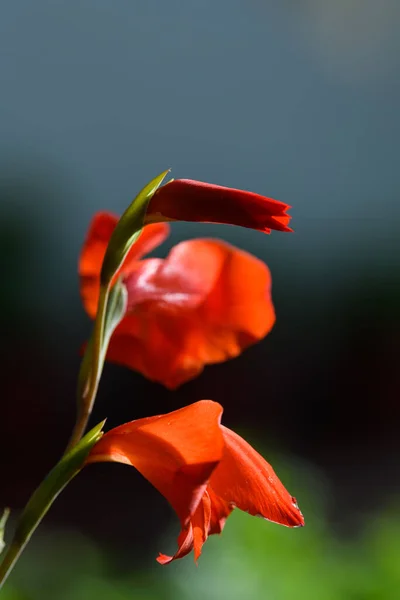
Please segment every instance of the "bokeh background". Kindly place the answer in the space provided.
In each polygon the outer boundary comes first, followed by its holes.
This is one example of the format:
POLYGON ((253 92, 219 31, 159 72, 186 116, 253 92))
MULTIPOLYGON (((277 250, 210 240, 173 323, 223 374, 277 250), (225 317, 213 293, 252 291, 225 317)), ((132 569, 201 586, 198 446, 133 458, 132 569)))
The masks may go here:
POLYGON ((156 254, 163 257, 174 243, 195 236, 217 236, 248 250, 265 260, 272 270, 277 322, 270 336, 236 360, 207 368, 200 377, 172 393, 126 369, 107 364, 92 422, 108 417, 109 427, 142 416, 166 412, 202 398, 212 398, 225 405, 224 423, 246 436, 269 459, 304 511, 307 527, 292 531, 239 513, 229 519, 222 537, 208 540, 198 569, 190 557, 165 568, 153 561, 159 551, 173 551, 179 524, 164 499, 134 470, 118 465, 94 465, 78 476, 57 501, 2 592, 5 600, 240 599, 395 599, 400 586, 399 439, 400 170, 398 165, 400 130, 399 36, 400 6, 397 0, 201 0, 79 0, 4 0, 0 10, 0 181, 1 329, 0 506, 11 505, 15 518, 32 491, 63 451, 74 419, 75 387, 81 345, 91 329, 80 303, 76 268, 78 254, 92 213, 105 208, 120 214, 145 183, 168 166, 173 175, 252 190, 291 203, 295 234, 264 234, 226 226, 174 223, 170 239, 156 254))

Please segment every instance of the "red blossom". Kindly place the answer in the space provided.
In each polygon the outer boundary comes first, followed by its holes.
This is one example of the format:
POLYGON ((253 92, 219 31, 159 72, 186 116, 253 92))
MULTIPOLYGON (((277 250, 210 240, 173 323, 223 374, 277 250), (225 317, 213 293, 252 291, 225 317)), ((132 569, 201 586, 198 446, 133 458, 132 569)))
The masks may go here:
MULTIPOLYGON (((221 362, 239 355, 245 348, 263 338, 271 329, 276 318, 271 298, 271 278, 268 266, 250 254, 222 241, 210 239, 197 239, 183 242, 172 248, 166 259, 142 259, 143 255, 154 249, 168 236, 169 227, 165 222, 145 226, 139 238, 133 245, 120 269, 113 278, 122 276, 128 292, 128 306, 126 314, 112 336, 107 355, 107 360, 127 366, 170 388, 174 388, 199 374, 206 364, 221 362)), ((107 213, 99 213, 93 219, 80 257, 79 268, 81 295, 86 310, 92 319, 96 314, 100 283, 100 270, 109 239, 118 221, 117 217, 107 213)))
POLYGON ((106 433, 92 449, 87 459, 87 463, 110 461, 132 465, 155 486, 158 491, 167 499, 179 517, 181 530, 178 540, 178 549, 173 557, 161 554, 157 559, 162 565, 184 556, 193 549, 196 562, 208 535, 221 532, 230 513, 236 507, 253 515, 290 527, 304 526, 304 520, 295 500, 287 491, 269 464, 240 436, 220 424, 222 406, 210 400, 203 400, 179 410, 163 415, 141 419, 122 425, 106 433))

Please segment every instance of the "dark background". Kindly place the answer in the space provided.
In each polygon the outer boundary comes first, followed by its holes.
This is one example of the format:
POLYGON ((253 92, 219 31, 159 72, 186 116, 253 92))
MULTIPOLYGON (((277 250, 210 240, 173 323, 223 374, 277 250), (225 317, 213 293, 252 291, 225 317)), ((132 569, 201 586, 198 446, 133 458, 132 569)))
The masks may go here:
MULTIPOLYGON (((164 256, 172 244, 194 236, 221 237, 265 259, 272 272, 277 322, 270 336, 235 360, 207 368, 200 377, 172 393, 126 369, 106 365, 92 423, 108 417, 108 426, 174 409, 205 397, 215 399, 225 406, 224 423, 242 433, 288 474, 286 482, 304 510, 309 529, 321 518, 333 540, 359 540, 368 524, 379 521, 395 505, 399 488, 399 409, 400 277, 399 62, 400 6, 395 0, 210 1, 87 0, 81 2, 17 0, 2 2, 0 24, 0 181, 1 329, 0 506, 9 505, 16 514, 65 447, 74 419, 75 389, 80 347, 91 329, 80 303, 76 264, 92 213, 105 208, 120 214, 145 183, 169 166, 173 177, 196 179, 255 191, 291 203, 294 233, 265 235, 236 227, 173 223, 171 239, 155 254, 164 256)), ((158 550, 168 551, 159 538, 174 515, 162 497, 134 470, 114 465, 95 465, 79 476, 54 505, 43 526, 53 541, 41 543, 50 555, 71 531, 102 550, 119 577, 148 568, 158 550)), ((372 593, 368 584, 357 588, 354 598, 391 598, 390 591, 372 593)), ((165 539, 173 551, 177 522, 165 539)), ((226 550, 225 534, 212 546, 222 553, 226 550)), ((145 597, 133 584, 130 595, 114 598, 145 597)), ((35 540, 21 562, 33 560, 35 540)), ((101 597, 90 586, 84 598, 101 597)), ((152 578, 165 571, 156 565, 152 578)), ((235 597, 220 591, 218 598, 235 597)), ((297 541, 299 554, 307 550, 297 541)), ((291 596, 276 592, 278 599, 291 596)))

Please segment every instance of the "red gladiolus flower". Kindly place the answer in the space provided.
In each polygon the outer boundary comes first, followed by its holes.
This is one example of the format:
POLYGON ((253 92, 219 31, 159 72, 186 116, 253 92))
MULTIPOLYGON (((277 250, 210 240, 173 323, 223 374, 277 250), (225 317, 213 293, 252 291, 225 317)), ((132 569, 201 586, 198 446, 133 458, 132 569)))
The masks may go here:
MULTIPOLYGON (((275 315, 270 293, 271 279, 269 270, 264 263, 250 254, 221 241, 208 239, 198 239, 182 242, 172 249, 166 259, 153 258, 142 260, 142 256, 158 246, 168 235, 169 227, 165 222, 146 226, 131 249, 116 277, 122 275, 128 294, 128 306, 126 315, 113 333, 107 355, 108 360, 137 370, 152 380, 160 382, 171 389, 198 375, 206 364, 221 362, 238 355, 248 346, 263 338, 274 325, 275 315)), ((79 270, 83 303, 90 317, 95 317, 98 302, 100 270, 108 242, 118 219, 107 213, 98 213, 92 223, 80 259, 79 270)))
POLYGON ((87 463, 111 461, 132 465, 162 493, 178 515, 181 525, 177 551, 173 557, 160 554, 157 560, 163 565, 184 556, 193 549, 196 562, 208 535, 222 532, 226 520, 234 506, 253 515, 290 527, 304 526, 304 520, 295 500, 287 491, 269 464, 240 436, 220 424, 222 408, 219 404, 209 400, 203 400, 168 414, 136 420, 118 427, 106 433, 92 449, 87 459, 87 463))
POLYGON ((181 180, 174 180, 158 188, 151 200, 148 207, 145 222, 150 223, 172 220, 206 222, 235 225, 255 229, 269 234, 272 229, 287 232, 293 231, 287 226, 291 218, 286 212, 290 207, 285 203, 250 192, 206 183, 183 179, 181 180))

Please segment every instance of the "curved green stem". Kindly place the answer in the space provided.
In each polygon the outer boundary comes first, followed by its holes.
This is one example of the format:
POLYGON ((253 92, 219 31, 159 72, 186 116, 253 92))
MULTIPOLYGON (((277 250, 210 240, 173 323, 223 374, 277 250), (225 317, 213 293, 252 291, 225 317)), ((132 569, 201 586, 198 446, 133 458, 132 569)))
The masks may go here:
POLYGON ((5 556, 0 566, 0 589, 5 582, 12 570, 14 566, 29 540, 28 539, 23 543, 19 544, 15 539, 10 546, 9 546, 5 556))
POLYGON ((92 340, 83 359, 78 384, 78 412, 75 425, 66 449, 66 453, 77 444, 82 437, 86 429, 94 405, 102 370, 103 362, 103 343, 105 318, 110 287, 110 285, 101 286, 97 311, 92 340), (88 362, 89 354, 91 360, 88 362))
POLYGON ((99 300, 94 328, 92 366, 88 392, 84 394, 84 400, 88 407, 89 413, 90 414, 97 391, 102 369, 102 353, 104 326, 107 304, 110 288, 110 283, 100 287, 99 300))
MULTIPOLYGON (((8 548, 0 566, 0 590, 34 532, 58 495, 74 476, 79 472, 92 445, 99 439, 104 422, 95 428, 84 437, 83 436, 94 405, 103 366, 106 351, 113 328, 109 326, 107 335, 105 335, 106 314, 110 291, 109 285, 101 287, 97 313, 92 336, 82 362, 78 383, 78 416, 69 443, 62 458, 32 495, 21 516, 12 542, 8 548)), ((115 292, 112 296, 111 314, 115 309, 115 302, 121 298, 115 292)))
POLYGON ((14 537, 0 565, 0 590, 34 532, 57 497, 66 486, 81 470, 92 447, 102 436, 103 421, 89 432, 75 447, 66 454, 62 458, 46 477, 33 494, 27 504, 18 522, 14 537))
POLYGON ((99 301, 92 336, 89 342, 82 362, 78 380, 78 412, 76 422, 66 450, 60 461, 52 470, 30 498, 19 520, 14 537, 0 565, 0 590, 34 532, 58 495, 74 476, 80 471, 91 448, 101 436, 102 423, 83 437, 93 408, 108 346, 113 332, 125 314, 127 305, 127 290, 119 279, 112 288, 108 278, 100 287, 99 301))

